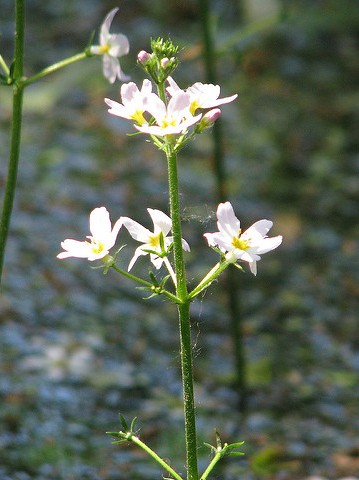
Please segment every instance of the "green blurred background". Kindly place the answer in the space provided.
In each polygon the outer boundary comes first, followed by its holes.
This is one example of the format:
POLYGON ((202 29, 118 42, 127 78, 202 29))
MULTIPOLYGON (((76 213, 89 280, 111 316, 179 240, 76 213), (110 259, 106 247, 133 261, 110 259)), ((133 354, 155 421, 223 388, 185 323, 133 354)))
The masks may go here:
MULTIPOLYGON (((213 443, 215 427, 225 441, 245 440, 245 458, 225 460, 213 474, 213 479, 303 479, 313 474, 332 479, 358 474, 359 468, 359 276, 358 261, 359 153, 359 2, 354 0, 219 0, 210 2, 213 37, 217 51, 216 68, 223 95, 239 94, 237 102, 223 107, 222 123, 227 194, 245 228, 263 217, 275 221, 271 234, 284 234, 284 245, 261 260, 257 278, 238 271, 237 295, 240 305, 248 387, 247 412, 239 410, 233 340, 226 288, 221 282, 193 304, 193 334, 201 469, 211 454, 202 442, 213 443)), ((95 206, 106 206, 114 219, 124 214, 150 226, 146 207, 167 209, 166 166, 159 152, 141 136, 129 137, 131 124, 108 115, 102 98, 119 99, 119 84, 109 85, 101 75, 101 61, 98 57, 75 64, 26 89, 22 148, 17 193, 7 251, 0 308, 0 480, 54 479, 147 480, 161 477, 162 472, 134 447, 113 446, 105 432, 119 429, 118 412, 130 419, 137 414, 141 437, 184 473, 181 394, 176 315, 172 306, 159 300, 142 301, 143 292, 111 271, 106 277, 82 260, 56 260, 63 238, 82 238, 88 234, 88 214, 95 206)), ((143 72, 135 65, 137 51, 149 48, 149 37, 169 36, 181 46, 181 65, 175 78, 182 88, 206 78, 202 49, 201 12, 197 0, 47 1, 27 0, 25 74, 31 75, 53 62, 81 51, 110 8, 120 6, 112 28, 129 36, 132 52, 120 64, 136 83, 142 82, 143 72)), ((214 230, 218 192, 213 165, 213 138, 208 131, 181 153, 180 164, 184 236, 193 248, 188 258, 189 279, 193 283, 218 259, 204 244, 202 233, 214 230)), ((11 89, 0 87, 0 184, 3 192, 8 158, 11 89)), ((11 0, 2 0, 0 15, 0 52, 9 63, 13 54, 14 7, 11 0)), ((123 263, 125 268, 134 246, 128 238, 123 263)), ((142 258, 135 270, 146 275, 147 263, 142 258)))

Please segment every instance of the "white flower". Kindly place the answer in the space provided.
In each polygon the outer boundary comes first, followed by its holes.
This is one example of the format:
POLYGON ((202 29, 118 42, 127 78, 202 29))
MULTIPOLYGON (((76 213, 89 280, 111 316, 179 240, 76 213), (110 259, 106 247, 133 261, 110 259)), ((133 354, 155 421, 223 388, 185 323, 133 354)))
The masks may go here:
MULTIPOLYGON (((172 236, 167 236, 172 227, 172 223, 171 218, 164 213, 158 210, 148 208, 147 210, 153 222, 154 228, 152 232, 135 221, 127 217, 122 217, 121 219, 123 224, 127 229, 132 237, 143 244, 137 248, 134 255, 129 264, 128 271, 130 271, 139 256, 149 254, 149 251, 158 252, 159 255, 155 253, 150 253, 151 261, 158 270, 166 259, 159 256, 165 252, 166 252, 173 240, 172 236)), ((185 251, 189 251, 190 249, 188 243, 182 239, 182 246, 185 251)))
POLYGON ((137 124, 141 125, 147 122, 143 115, 146 109, 144 105, 144 100, 152 92, 152 85, 149 79, 144 79, 141 90, 139 90, 135 83, 132 82, 121 85, 121 94, 122 104, 112 100, 105 98, 105 101, 110 108, 108 111, 109 113, 126 119, 133 119, 137 124))
MULTIPOLYGON (((218 98, 220 94, 220 85, 204 84, 200 82, 197 82, 185 90, 185 91, 190 94, 190 110, 193 116, 198 108, 205 109, 213 108, 230 102, 237 98, 237 94, 230 96, 231 97, 218 98)), ((182 91, 172 77, 168 77, 169 88, 167 86, 167 92, 172 96, 182 91)))
POLYGON ((240 222, 235 215, 233 208, 230 202, 226 202, 219 204, 217 211, 217 224, 219 231, 214 233, 205 233, 204 235, 208 242, 209 246, 218 246, 225 255, 227 261, 234 263, 239 260, 248 262, 251 271, 255 276, 257 272, 256 262, 261 259, 260 255, 277 248, 282 243, 282 236, 278 236, 269 238, 266 235, 274 223, 266 219, 258 221, 242 233, 240 226, 240 222))
POLYGON ((142 132, 157 136, 162 136, 176 134, 185 133, 189 127, 199 121, 202 115, 192 116, 189 109, 190 105, 190 95, 185 92, 181 91, 175 93, 169 101, 167 107, 165 104, 156 94, 152 93, 145 98, 145 103, 146 111, 149 112, 154 118, 157 124, 151 125, 145 124, 141 126, 135 125, 138 130, 142 132))
POLYGON ((118 58, 128 54, 129 50, 129 42, 126 36, 122 34, 111 34, 109 30, 113 19, 119 8, 113 8, 107 15, 101 26, 99 38, 100 45, 95 46, 91 46, 90 50, 92 54, 103 56, 103 70, 104 76, 108 79, 110 83, 114 83, 117 77, 122 81, 126 81, 130 78, 123 73, 118 58))
POLYGON ((94 208, 90 215, 90 231, 92 235, 86 237, 90 241, 79 241, 71 239, 67 239, 62 242, 61 247, 65 250, 56 256, 60 259, 70 257, 86 258, 90 261, 103 258, 108 254, 110 249, 114 246, 119 231, 122 225, 121 219, 117 220, 112 230, 111 227, 111 223, 108 211, 105 207, 94 208))

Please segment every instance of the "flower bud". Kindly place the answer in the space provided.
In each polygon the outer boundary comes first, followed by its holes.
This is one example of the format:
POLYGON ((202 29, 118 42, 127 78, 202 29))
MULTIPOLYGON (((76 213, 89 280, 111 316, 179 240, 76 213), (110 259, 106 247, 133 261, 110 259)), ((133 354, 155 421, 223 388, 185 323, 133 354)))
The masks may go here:
POLYGON ((161 60, 161 67, 164 68, 169 64, 170 60, 166 57, 162 59, 161 60))
POLYGON ((198 133, 201 133, 204 129, 209 128, 212 126, 215 121, 219 118, 221 114, 221 110, 218 108, 214 108, 207 112, 202 118, 199 124, 198 125, 198 133))
POLYGON ((140 64, 145 65, 151 57, 151 55, 147 52, 143 50, 138 53, 137 58, 140 64))

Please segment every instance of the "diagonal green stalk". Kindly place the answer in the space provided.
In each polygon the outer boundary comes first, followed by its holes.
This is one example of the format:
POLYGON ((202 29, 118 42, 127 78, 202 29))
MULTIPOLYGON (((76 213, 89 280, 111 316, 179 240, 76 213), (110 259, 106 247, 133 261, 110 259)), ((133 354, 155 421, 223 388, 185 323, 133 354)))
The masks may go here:
POLYGON ((17 80, 21 81, 23 74, 24 42, 25 14, 25 9, 24 0, 16 0, 15 15, 16 15, 15 24, 15 55, 14 72, 13 74, 15 81, 13 85, 13 107, 11 131, 10 151, 7 177, 1 215, 0 232, 0 284, 2 275, 4 260, 5 250, 13 205, 14 201, 17 177, 19 159, 21 136, 22 113, 23 99, 23 87, 17 80))
POLYGON ((178 306, 180 337, 180 350, 184 405, 185 429, 187 480, 198 480, 197 441, 194 399, 193 376, 191 335, 190 326, 190 300, 187 291, 185 268, 183 256, 181 224, 177 166, 177 157, 172 144, 168 141, 166 154, 168 165, 168 173, 170 204, 170 210, 172 221, 172 228, 174 248, 174 256, 175 272, 177 281, 176 290, 176 295, 181 302, 178 306))

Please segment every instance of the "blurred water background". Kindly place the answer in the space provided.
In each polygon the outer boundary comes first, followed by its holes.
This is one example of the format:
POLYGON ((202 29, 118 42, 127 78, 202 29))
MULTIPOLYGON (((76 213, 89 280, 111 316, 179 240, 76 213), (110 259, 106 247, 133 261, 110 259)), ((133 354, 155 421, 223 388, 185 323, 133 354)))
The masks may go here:
MULTIPOLYGON (((222 107, 228 196, 245 227, 264 217, 275 221, 271 234, 284 234, 283 246, 260 261, 258 278, 238 271, 248 382, 248 410, 239 412, 232 338, 225 290, 220 283, 192 305, 196 389, 201 468, 207 463, 210 453, 201 443, 214 441, 215 427, 226 441, 245 440, 245 458, 225 460, 212 476, 222 480, 271 478, 297 480, 313 474, 333 479, 359 472, 359 289, 358 248, 359 166, 358 143, 359 121, 359 5, 358 1, 302 0, 219 0, 211 2, 213 26, 218 53, 217 68, 223 95, 240 94, 236 103, 222 107)), ((88 213, 96 206, 106 206, 114 220, 124 214, 150 226, 146 207, 167 210, 167 183, 164 159, 142 136, 130 137, 131 125, 107 114, 103 97, 119 99, 119 85, 110 86, 102 76, 99 57, 73 65, 29 87, 25 93, 25 110, 18 187, 7 251, 0 308, 0 479, 5 480, 55 479, 142 480, 160 478, 162 472, 137 448, 113 445, 105 432, 119 429, 118 412, 128 419, 139 416, 140 436, 183 473, 182 415, 176 315, 173 307, 160 299, 142 301, 143 293, 112 271, 106 276, 83 260, 56 260, 63 238, 82 238, 88 234, 88 213)), ((142 82, 143 73, 135 64, 137 51, 149 48, 149 37, 169 36, 183 47, 177 81, 183 88, 197 81, 205 81, 199 8, 196 0, 121 0, 112 29, 128 35, 132 49, 121 65, 136 83, 142 82)), ((28 0, 25 62, 27 75, 83 49, 107 12, 118 4, 109 1, 83 0, 28 0)), ((202 234, 215 228, 216 184, 213 172, 212 136, 208 131, 182 152, 180 162, 184 235, 193 249, 188 256, 188 273, 193 284, 218 259, 205 245, 202 234)), ((2 191, 5 182, 11 102, 11 89, 0 87, 0 182, 2 191)), ((10 62, 13 48, 14 6, 11 0, 3 0, 0 15, 0 53, 10 62)), ((128 238, 123 263, 125 268, 134 246, 128 238)), ((146 261, 138 260, 137 271, 146 274, 146 261)))

